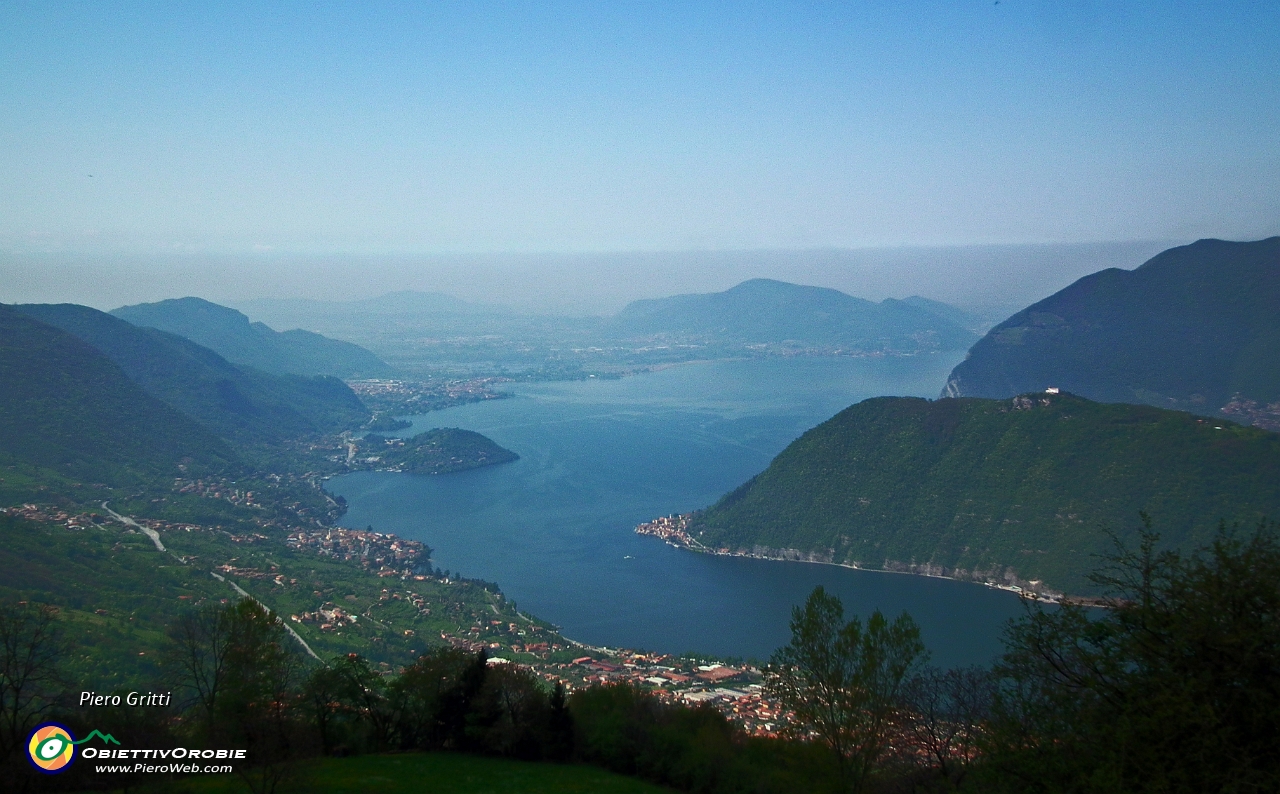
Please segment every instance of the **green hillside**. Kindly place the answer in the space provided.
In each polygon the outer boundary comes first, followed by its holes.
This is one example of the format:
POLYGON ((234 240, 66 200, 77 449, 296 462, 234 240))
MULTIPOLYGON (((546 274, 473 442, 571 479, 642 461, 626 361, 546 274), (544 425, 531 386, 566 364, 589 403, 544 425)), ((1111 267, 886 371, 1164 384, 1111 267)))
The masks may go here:
POLYGON ((218 469, 236 457, 226 445, 208 430, 146 392, 130 380, 120 368, 99 351, 68 334, 0 304, 0 457, 12 472, 0 482, 0 492, 23 491, 19 481, 38 489, 37 480, 61 481, 66 478, 109 483, 176 474, 179 462, 218 469))
POLYGON ((1219 520, 1253 522, 1264 515, 1280 516, 1280 434, 1146 406, 1095 403, 1069 394, 1032 394, 1011 400, 876 398, 854 405, 796 440, 763 472, 693 520, 692 538, 708 547, 971 578, 1000 580, 1010 570, 1023 580, 1043 580, 1050 588, 1079 594, 1087 592, 1086 574, 1097 566, 1094 554, 1110 550, 1105 528, 1131 540, 1141 510, 1149 512, 1167 542, 1178 545, 1207 542, 1219 520))
POLYGON ((831 289, 798 285, 767 279, 752 279, 721 293, 680 295, 666 298, 634 301, 617 314, 608 325, 611 333, 624 336, 659 335, 708 342, 748 344, 782 344, 837 349, 848 352, 942 350, 962 349, 972 344, 977 336, 948 316, 945 304, 889 300, 878 304, 831 289))
POLYGON ((68 332, 101 351, 147 392, 226 438, 256 442, 271 441, 356 427, 368 420, 369 411, 342 381, 327 376, 273 375, 247 367, 233 365, 217 353, 182 337, 151 328, 142 328, 92 308, 70 304, 39 304, 15 306, 16 310, 68 332))
POLYGON ((407 473, 424 474, 442 474, 513 461, 519 458, 517 454, 500 446, 480 433, 453 428, 436 428, 406 439, 390 439, 374 434, 367 435, 359 444, 362 459, 378 468, 395 468, 407 473))
MULTIPOLYGON (((286 541, 284 532, 256 525, 245 511, 223 513, 216 524, 183 524, 140 517, 146 502, 111 501, 109 506, 156 527, 166 552, 159 551, 147 536, 111 519, 104 509, 85 509, 72 524, 48 507, 33 518, 0 511, 0 605, 26 601, 58 606, 66 635, 77 650, 63 661, 64 671, 95 689, 149 686, 162 679, 159 660, 166 643, 165 631, 178 615, 202 604, 238 598, 231 582, 290 620, 290 625, 322 659, 355 651, 375 661, 402 666, 415 658, 415 652, 439 644, 441 632, 464 637, 471 625, 496 617, 518 623, 523 631, 534 624, 522 616, 490 585, 425 575, 419 580, 379 576, 379 564, 366 565, 359 546, 350 559, 321 552, 321 544, 302 545, 286 541), (336 609, 357 619, 335 618, 331 627, 315 615, 336 609)), ((519 637, 493 636, 509 645, 519 637)), ((428 558, 414 561, 429 571, 428 558)))
MULTIPOLYGON (((381 661, 402 663, 443 631, 462 635, 479 616, 501 615, 528 625, 487 585, 432 575, 428 549, 371 532, 332 529, 344 508, 320 490, 320 475, 343 473, 346 447, 337 431, 364 422, 369 413, 345 384, 329 377, 275 376, 235 366, 195 343, 155 329, 142 329, 85 306, 0 306, 0 603, 27 601, 58 606, 79 652, 68 668, 98 686, 134 684, 155 672, 151 662, 174 615, 196 603, 235 595, 231 581, 282 614, 300 616, 297 630, 320 654, 359 652, 381 661), (375 618, 331 630, 305 618, 336 606, 375 618), (104 504, 162 537, 163 551, 138 527, 113 517, 104 504), (436 614, 413 607, 413 599, 436 605, 436 614), (30 314, 54 320, 68 330, 44 323, 30 314), (394 581, 406 592, 387 590, 394 581)), ((461 431, 435 431, 407 449, 404 460, 441 472, 484 465, 515 457, 482 436, 461 431)))
POLYGON ((1280 430, 1280 236, 1254 242, 1201 241, 1165 251, 1133 271, 1110 269, 1090 275, 994 327, 953 371, 943 395, 1002 398, 1053 386, 1100 401, 1142 403, 1220 416, 1222 409, 1244 421, 1280 430))
POLYGON ((182 336, 215 351, 230 361, 276 374, 325 375, 343 378, 372 378, 394 376, 395 370, 368 350, 352 343, 336 340, 305 330, 276 331, 262 323, 252 323, 241 312, 194 297, 117 308, 110 313, 137 326, 155 328, 182 336))

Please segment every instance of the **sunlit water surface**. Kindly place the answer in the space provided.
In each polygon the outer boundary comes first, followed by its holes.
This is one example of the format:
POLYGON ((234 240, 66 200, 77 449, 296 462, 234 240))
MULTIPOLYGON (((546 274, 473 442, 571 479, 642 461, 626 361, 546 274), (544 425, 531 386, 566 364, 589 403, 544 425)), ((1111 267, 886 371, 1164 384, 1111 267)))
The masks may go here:
POLYGON ((560 625, 567 636, 590 644, 764 659, 788 639, 790 611, 819 583, 842 598, 848 614, 909 612, 918 623, 936 664, 988 663, 999 651, 1004 622, 1023 611, 1016 596, 972 584, 819 565, 709 556, 679 550, 633 532, 635 525, 661 515, 704 507, 763 469, 792 439, 851 404, 875 395, 936 396, 960 354, 878 359, 799 358, 693 363, 624 379, 514 385, 515 397, 464 406, 417 417, 404 436, 441 426, 478 431, 522 456, 517 462, 438 477, 362 471, 331 480, 329 489, 349 500, 344 525, 391 532, 429 544, 436 567, 496 582, 521 609, 560 625))

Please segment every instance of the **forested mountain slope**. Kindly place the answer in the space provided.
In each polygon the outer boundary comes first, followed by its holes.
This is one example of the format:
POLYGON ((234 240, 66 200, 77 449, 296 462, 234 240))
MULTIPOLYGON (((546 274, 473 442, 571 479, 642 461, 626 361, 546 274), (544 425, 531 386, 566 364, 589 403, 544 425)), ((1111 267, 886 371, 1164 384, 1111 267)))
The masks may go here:
POLYGON ((1110 269, 1093 274, 1018 313, 992 329, 951 373, 944 396, 1008 397, 1053 386, 1100 401, 1144 403, 1214 415, 1226 414, 1280 430, 1280 236, 1254 242, 1204 240, 1163 252, 1133 271, 1110 269))
POLYGON ((1170 544, 1204 543, 1221 520, 1246 522, 1280 514, 1280 435, 1185 413, 1134 405, 1097 403, 1069 394, 1031 394, 1011 400, 876 398, 852 406, 793 442, 766 470, 694 519, 691 536, 709 548, 853 563, 869 568, 909 569, 968 578, 1000 578, 1009 568, 1024 580, 1041 579, 1051 588, 1077 593, 1087 591, 1086 574, 1099 565, 1094 555, 1110 550, 1107 529, 1129 539, 1145 509, 1170 544))
POLYGON ((100 351, 69 334, 0 303, 0 459, 13 468, 4 478, 9 486, 32 475, 30 466, 46 469, 60 477, 99 482, 130 480, 135 476, 174 475, 180 462, 218 467, 235 458, 230 449, 210 431, 144 391, 100 351))
MULTIPOLYGON (((129 691, 161 680, 167 627, 190 608, 247 593, 285 616, 314 651, 326 657, 354 652, 396 665, 411 663, 427 638, 464 634, 482 618, 503 617, 530 629, 530 621, 505 605, 494 586, 431 574, 430 551, 423 544, 375 532, 336 527, 344 505, 321 490, 321 475, 347 472, 342 438, 329 427, 322 433, 288 401, 303 399, 298 389, 271 392, 265 384, 334 384, 352 402, 356 397, 337 379, 273 376, 237 367, 192 342, 154 329, 141 329, 95 310, 74 305, 21 307, 59 321, 107 350, 7 305, 0 305, 0 607, 26 603, 56 606, 60 628, 76 650, 58 662, 88 689, 129 691), (357 615, 336 629, 312 618, 337 604, 357 615), (160 397, 199 415, 228 435, 228 441, 160 397), (356 606, 379 608, 378 620, 364 621, 356 606), (241 405, 219 403, 227 395, 239 395, 241 405), (239 408, 248 408, 248 422, 236 424, 239 408), (390 599, 387 585, 407 589, 390 599)), ((442 471, 497 461, 476 459, 476 450, 505 452, 475 433, 456 443, 450 431, 434 431, 432 450, 442 471)))
POLYGON ((300 330, 276 331, 262 323, 252 323, 239 311, 198 298, 188 297, 118 308, 109 313, 138 326, 157 328, 189 339, 220 354, 231 362, 278 374, 327 375, 342 378, 368 378, 393 376, 394 369, 368 350, 352 343, 331 339, 310 331, 300 330))
POLYGON ((339 431, 366 422, 370 413, 351 390, 337 378, 271 374, 232 364, 216 353, 185 338, 151 328, 142 328, 89 307, 67 304, 30 304, 15 307, 18 311, 66 331, 101 351, 122 368, 126 375, 152 395, 224 437, 251 442, 266 442, 310 434, 339 431))

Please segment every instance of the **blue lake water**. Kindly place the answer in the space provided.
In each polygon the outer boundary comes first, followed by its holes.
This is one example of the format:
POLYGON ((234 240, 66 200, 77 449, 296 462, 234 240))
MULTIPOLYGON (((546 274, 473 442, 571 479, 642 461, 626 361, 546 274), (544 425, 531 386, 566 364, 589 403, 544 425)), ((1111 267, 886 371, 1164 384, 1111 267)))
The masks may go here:
POLYGON ((916 619, 935 662, 944 666, 989 662, 1000 650, 999 636, 1007 620, 1023 612, 1016 596, 972 584, 819 565, 719 557, 686 552, 633 532, 634 526, 657 516, 704 507, 763 469, 792 439, 851 404, 875 395, 936 396, 960 354, 878 359, 799 358, 693 363, 619 380, 521 384, 510 389, 517 396, 416 416, 406 436, 438 426, 476 430, 522 456, 513 463, 438 477, 362 471, 331 480, 328 489, 348 499, 347 526, 374 528, 428 543, 436 567, 496 582, 524 610, 560 625, 567 637, 596 645, 765 659, 789 638, 790 611, 819 583, 842 598, 848 614, 869 615, 875 608, 893 617, 906 609, 916 619))

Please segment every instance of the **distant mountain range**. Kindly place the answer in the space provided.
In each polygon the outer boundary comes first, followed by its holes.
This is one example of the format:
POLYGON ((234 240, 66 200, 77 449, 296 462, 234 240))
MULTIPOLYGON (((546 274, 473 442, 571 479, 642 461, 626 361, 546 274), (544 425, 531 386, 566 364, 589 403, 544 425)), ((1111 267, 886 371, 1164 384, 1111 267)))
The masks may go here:
POLYGON ((242 312, 198 298, 189 297, 121 307, 110 313, 137 326, 154 328, 184 337, 216 352, 231 362, 256 368, 269 373, 303 375, 327 375, 347 379, 395 376, 395 370, 371 352, 353 343, 328 338, 307 330, 276 331, 261 322, 252 323, 242 312))
POLYGON ((978 336, 965 326, 963 313, 954 307, 921 298, 872 302, 831 289, 798 285, 766 279, 752 279, 721 293, 683 295, 632 302, 606 324, 607 333, 624 337, 664 336, 713 343, 788 345, 834 352, 907 352, 962 349, 972 344, 978 336))
POLYGON ((566 368, 629 367, 744 354, 812 354, 913 353, 932 350, 963 350, 972 344, 988 324, 955 307, 920 297, 874 303, 828 289, 757 278, 720 293, 684 295, 632 302, 614 317, 537 315, 498 306, 473 304, 440 293, 400 292, 358 301, 262 300, 240 302, 236 306, 273 324, 303 327, 365 345, 402 370, 424 372, 439 368, 479 366, 499 371, 560 371, 566 368))
POLYGON ((1097 555, 1111 551, 1108 530, 1131 543, 1143 509, 1170 545, 1199 544, 1210 540, 1219 521, 1251 523, 1280 513, 1280 434, 1147 406, 1096 403, 1074 395, 1037 393, 1008 400, 876 398, 852 406, 793 442, 765 471, 693 519, 693 538, 706 546, 776 557, 854 563, 861 567, 1005 581, 1006 574, 1076 594, 1090 592, 1085 574, 1100 565, 1097 555))
POLYGON ((410 334, 436 336, 521 333, 528 330, 529 317, 502 306, 471 303, 444 293, 412 291, 398 291, 371 298, 348 300, 282 299, 256 299, 236 302, 235 306, 248 314, 278 327, 304 328, 338 338, 368 340, 377 345, 389 333, 400 331, 410 334))
POLYGON ((235 454, 214 432, 146 391, 101 351, 74 336, 5 305, 0 305, 0 398, 0 458, 12 466, 26 464, 45 469, 48 474, 6 472, 2 492, 13 493, 23 479, 32 479, 32 490, 63 478, 94 482, 117 482, 160 474, 172 476, 178 462, 217 468, 235 459, 235 454))
POLYGON ((504 307, 470 303, 442 293, 402 291, 367 299, 336 301, 301 299, 259 299, 236 302, 235 306, 252 316, 278 327, 303 328, 360 344, 391 364, 406 377, 430 378, 448 370, 456 373, 528 371, 545 368, 550 360, 561 366, 567 349, 581 349, 596 343, 601 317, 540 316, 520 313, 504 307))
MULTIPOLYGON (((32 304, 12 307, 18 312, 62 330, 100 351, 146 392, 224 438, 247 442, 267 442, 354 427, 368 420, 370 413, 344 382, 328 376, 277 375, 230 363, 218 354, 183 337, 152 328, 140 327, 89 307, 70 304, 32 304)), ((46 366, 56 367, 56 359, 46 366)))
POLYGON ((1280 430, 1280 236, 1254 242, 1201 241, 1165 251, 1134 270, 1107 269, 1084 278, 998 324, 974 346, 966 360, 954 369, 943 392, 945 396, 1005 397, 1054 386, 1100 401, 1141 403, 1233 418, 1280 430))

